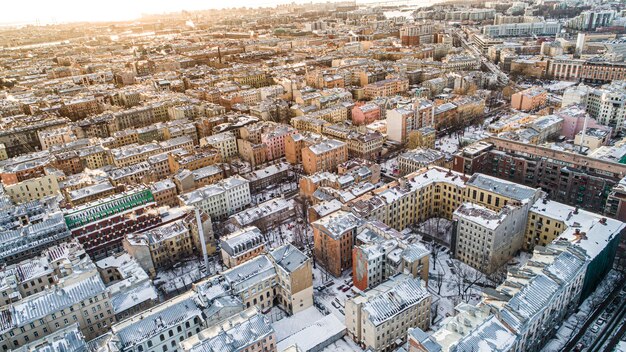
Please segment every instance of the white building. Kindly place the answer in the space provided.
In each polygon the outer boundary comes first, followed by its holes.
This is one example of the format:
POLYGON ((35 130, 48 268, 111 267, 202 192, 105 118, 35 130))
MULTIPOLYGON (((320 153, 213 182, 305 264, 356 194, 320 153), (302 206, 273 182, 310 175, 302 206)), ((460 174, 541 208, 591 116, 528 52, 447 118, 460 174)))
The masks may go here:
POLYGON ((179 197, 181 204, 198 208, 213 218, 224 218, 233 214, 249 205, 251 201, 249 181, 237 175, 218 182, 181 195, 179 197))
POLYGON ((581 85, 567 89, 564 94, 562 104, 563 107, 574 104, 581 104, 586 106, 586 111, 601 124, 607 126, 611 127, 615 130, 623 130, 626 117, 626 81, 615 81, 611 83, 604 85, 600 88, 593 88, 583 85, 581 85))
POLYGON ((531 22, 529 23, 515 23, 495 25, 488 25, 483 27, 483 34, 492 37, 506 37, 529 36, 537 35, 538 36, 550 36, 555 35, 561 31, 561 24, 558 22, 531 22))
POLYGON ((229 131, 228 132, 224 132, 205 137, 200 140, 200 146, 204 146, 209 145, 219 150, 223 160, 227 160, 232 157, 237 155, 237 144, 235 135, 229 131))
POLYGON ((490 273, 494 272, 509 260, 522 248, 525 232, 527 209, 513 206, 505 206, 499 211, 495 211, 480 205, 471 203, 463 203, 453 212, 453 220, 457 221, 454 249, 454 254, 456 258, 473 267, 483 272, 490 273))

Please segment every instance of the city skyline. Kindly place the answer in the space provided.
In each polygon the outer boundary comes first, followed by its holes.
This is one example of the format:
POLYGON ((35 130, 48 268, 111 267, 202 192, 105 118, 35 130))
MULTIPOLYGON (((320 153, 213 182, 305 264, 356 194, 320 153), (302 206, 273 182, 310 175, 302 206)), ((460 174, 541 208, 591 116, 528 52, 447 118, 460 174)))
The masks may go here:
MULTIPOLYGON (((171 1, 165 0, 133 0, 129 1, 119 0, 112 0, 105 2, 92 2, 87 7, 83 1, 75 0, 61 0, 53 2, 37 0, 28 0, 4 5, 4 9, 0 15, 0 26, 9 26, 35 24, 44 25, 77 22, 109 22, 138 20, 142 15, 151 14, 163 14, 184 11, 197 11, 213 9, 221 9, 243 7, 269 7, 291 3, 312 3, 317 1, 297 0, 234 0, 223 3, 213 0, 204 1, 188 0, 171 1)), ((436 2, 431 0, 415 1, 415 5, 424 6, 436 2)), ((358 0, 357 3, 364 4, 377 2, 379 0, 358 0)), ((327 0, 321 2, 341 2, 343 0, 327 0)))

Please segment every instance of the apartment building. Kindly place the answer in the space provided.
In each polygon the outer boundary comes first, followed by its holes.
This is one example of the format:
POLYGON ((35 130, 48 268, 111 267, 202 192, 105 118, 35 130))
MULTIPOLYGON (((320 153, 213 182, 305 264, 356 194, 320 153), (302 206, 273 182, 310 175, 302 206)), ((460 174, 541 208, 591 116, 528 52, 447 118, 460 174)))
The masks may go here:
POLYGON ((397 159, 398 163, 398 170, 400 175, 403 176, 411 173, 428 166, 444 166, 445 156, 443 152, 433 149, 425 149, 419 148, 417 149, 409 150, 399 155, 397 159))
POLYGON ((250 190, 252 193, 256 193, 270 186, 276 185, 287 181, 290 176, 292 168, 290 163, 278 162, 242 175, 242 177, 249 181, 250 185, 250 190))
POLYGON ((2 212, 0 219, 0 225, 3 235, 3 240, 0 244, 0 260, 8 265, 15 263, 37 256, 46 248, 63 242, 69 239, 71 235, 62 213, 56 204, 50 200, 42 201, 36 201, 20 204, 15 204, 5 195, 0 198, 0 208, 2 212))
POLYGON ((220 219, 226 218, 249 205, 251 201, 249 181, 238 175, 219 181, 214 184, 208 185, 190 192, 180 195, 179 198, 181 205, 192 206, 198 208, 213 218, 220 219))
POLYGON ((494 272, 504 265, 522 248, 527 213, 527 209, 508 205, 497 211, 492 210, 481 205, 470 203, 464 203, 453 213, 453 219, 456 223, 456 233, 454 238, 456 242, 453 246, 455 257, 474 268, 489 274, 494 272))
POLYGON ((282 127, 277 127, 272 130, 265 133, 261 134, 261 142, 267 146, 267 160, 273 160, 281 158, 285 155, 285 139, 287 135, 292 134, 296 132, 296 130, 288 126, 282 127))
POLYGON ((234 133, 230 132, 224 132, 205 137, 200 140, 200 147, 211 146, 219 151, 221 155, 222 160, 228 160, 233 157, 237 155, 237 141, 234 133))
POLYGON ((224 265, 228 268, 232 268, 241 264, 259 255, 265 251, 265 237, 257 227, 252 226, 248 226, 220 238, 221 257, 224 265))
MULTIPOLYGON (((179 351, 179 342, 200 332, 207 325, 203 316, 203 308, 210 311, 210 307, 203 307, 196 303, 198 295, 195 291, 189 291, 181 295, 162 303, 111 326, 112 339, 110 343, 123 352, 172 351, 179 351)), ((238 311, 235 302, 225 305, 224 310, 235 313, 238 311)))
POLYGON ((540 36, 553 36, 560 32, 561 28, 561 23, 554 21, 543 21, 541 22, 513 23, 494 25, 487 25, 483 27, 482 32, 485 35, 493 38, 502 37, 510 37, 533 36, 533 35, 540 36))
POLYGON ((258 256, 244 263, 225 271, 221 274, 224 282, 228 285, 231 294, 241 299, 246 309, 255 306, 262 310, 266 310, 274 306, 274 302, 278 303, 287 313, 294 314, 313 305, 312 263, 310 259, 291 244, 287 244, 272 251, 265 255, 258 256))
POLYGON ((391 79, 387 79, 368 84, 364 86, 364 94, 366 99, 373 99, 381 97, 387 97, 394 96, 398 94, 403 94, 408 90, 409 84, 408 79, 392 78, 391 79))
POLYGON ((12 350, 18 352, 22 352, 43 351, 47 350, 54 351, 54 349, 71 351, 74 350, 86 350, 89 348, 87 342, 81 332, 77 323, 75 323, 60 329, 50 334, 12 350))
POLYGON ((534 87, 515 93, 511 97, 511 107, 514 109, 527 112, 535 110, 542 107, 546 105, 547 99, 547 91, 540 87, 534 87))
POLYGON ((358 294, 354 297, 346 300, 345 317, 347 335, 363 348, 375 351, 393 351, 406 341, 408 328, 418 327, 426 331, 430 326, 430 316, 431 296, 423 285, 420 279, 403 274, 399 274, 390 278, 376 287, 358 294))
POLYGON ((561 322, 578 307, 580 300, 587 267, 587 260, 584 252, 572 245, 566 243, 537 248, 529 262, 514 272, 509 272, 506 281, 495 289, 484 292, 483 301, 492 311, 496 311, 499 318, 519 340, 514 351, 539 351, 554 334, 561 322))
POLYGON ((354 286, 361 290, 366 290, 375 287, 398 273, 408 274, 415 278, 421 278, 428 286, 428 274, 430 251, 421 244, 417 243, 409 244, 389 236, 383 237, 370 227, 380 223, 373 222, 365 225, 365 229, 357 235, 356 242, 361 243, 353 248, 352 252, 353 262, 352 275, 354 286))
POLYGON ((259 204, 256 206, 249 208, 231 216, 227 222, 226 227, 230 229, 241 229, 250 226, 258 227, 262 232, 266 232, 277 227, 284 223, 295 215, 294 205, 293 201, 278 197, 259 204))
POLYGON ((365 133, 352 133, 348 135, 347 141, 348 152, 350 157, 371 160, 378 160, 381 154, 385 138, 380 132, 374 131, 370 131, 365 133))
POLYGON ((124 167, 131 166, 138 163, 147 161, 150 156, 163 152, 157 143, 150 143, 141 145, 137 144, 133 144, 110 150, 111 157, 113 164, 118 167, 124 167))
POLYGON ((240 351, 259 352, 277 352, 277 346, 276 335, 272 327, 268 318, 260 312, 258 308, 252 307, 241 312, 227 319, 219 324, 209 327, 180 342, 180 351, 190 352, 199 351, 211 351, 236 352, 240 351))
POLYGON ((341 276, 344 270, 352 269, 352 250, 355 243, 355 239, 359 229, 363 224, 362 220, 351 213, 343 211, 338 211, 312 223, 314 239, 314 248, 316 260, 330 273, 337 277, 341 276))
MULTIPOLYGON (((529 251, 542 246, 546 246, 556 240, 565 240, 573 243, 585 250, 590 261, 582 297, 587 297, 612 267, 615 256, 618 251, 619 242, 626 225, 620 221, 603 217, 602 215, 579 209, 575 206, 571 206, 545 199, 541 199, 534 202, 529 210, 525 232, 524 249, 529 251), (603 244, 595 247, 594 243, 603 244)), ((618 258, 623 257, 618 254, 618 258)))
POLYGON ((418 346, 428 346, 433 350, 437 349, 443 352, 448 352, 460 350, 472 350, 478 341, 484 342, 484 348, 494 352, 511 352, 516 350, 518 340, 517 336, 513 333, 493 314, 488 306, 481 303, 475 306, 467 303, 460 303, 455 308, 455 315, 451 318, 430 336, 426 334, 418 328, 409 331, 409 343, 418 346), (491 336, 498 336, 497 340, 491 338, 491 336))
POLYGON ((41 199, 59 194, 58 174, 54 173, 49 173, 42 176, 28 179, 20 182, 3 186, 5 193, 14 203, 18 204, 41 199))
POLYGON ((566 90, 563 96, 563 107, 573 104, 582 104, 591 117, 595 118, 598 123, 611 128, 616 131, 621 131, 624 127, 624 123, 626 123, 626 93, 623 92, 626 87, 626 82, 622 81, 616 81, 598 88, 594 88, 583 85, 572 87, 566 90))
POLYGON ((381 109, 378 105, 371 103, 367 103, 365 104, 357 105, 353 107, 351 113, 352 121, 354 125, 367 125, 372 123, 377 120, 381 118, 381 109))
POLYGON ((140 263, 141 267, 153 277, 159 269, 170 267, 185 258, 188 258, 193 255, 194 251, 192 236, 191 232, 184 220, 178 220, 143 232, 130 234, 125 237, 122 242, 123 248, 140 263))
POLYGON ((305 147, 302 150, 302 162, 304 173, 311 174, 321 171, 335 171, 338 165, 348 160, 348 148, 346 143, 337 140, 329 139, 320 142, 316 144, 305 147))
POLYGON ((431 167, 426 169, 422 169, 378 188, 349 202, 346 206, 359 217, 370 220, 377 220, 384 223, 397 230, 402 230, 411 224, 424 221, 432 217, 443 217, 451 219, 454 211, 462 203, 468 178, 461 174, 437 167, 431 167))
POLYGON ((111 303, 116 320, 120 321, 151 307, 158 302, 158 294, 148 275, 134 258, 127 253, 118 253, 118 254, 105 258, 95 263, 97 269, 111 297, 111 303))
POLYGON ((409 46, 417 46, 421 44, 428 44, 432 43, 434 39, 433 30, 433 25, 429 23, 422 23, 420 24, 411 25, 403 26, 400 30, 400 37, 402 45, 409 46))
POLYGON ((416 103, 407 106, 388 110, 386 111, 387 133, 387 139, 401 143, 407 143, 410 132, 418 130, 424 127, 435 125, 435 119, 434 115, 435 109, 434 105, 430 101, 422 100, 416 103))
POLYGON ((66 144, 78 139, 72 127, 67 127, 55 128, 57 129, 41 130, 37 132, 38 136, 41 146, 42 150, 48 149, 52 146, 58 146, 66 144))
POLYGON ((496 177, 532 187, 539 187, 549 194, 550 199, 596 212, 604 212, 606 207, 610 211, 618 210, 612 205, 607 207, 608 196, 610 192, 606 191, 614 188, 626 172, 626 167, 621 164, 605 160, 583 156, 566 151, 558 151, 554 149, 495 137, 490 137, 482 142, 482 147, 478 148, 473 145, 466 148, 478 149, 471 155, 461 151, 456 154, 452 169, 469 174, 476 172, 482 172, 496 177))
POLYGON ((0 307, 6 306, 12 303, 18 302, 22 299, 45 290, 49 287, 58 283, 60 279, 80 271, 84 266, 89 264, 89 259, 85 257, 85 252, 81 245, 74 239, 64 242, 57 245, 48 247, 42 250, 41 254, 18 263, 6 266, 0 277, 0 307))
POLYGON ((81 271, 74 275, 63 278, 54 286, 27 297, 2 309, 0 314, 4 323, 0 332, 2 339, 2 349, 8 351, 50 334, 64 327, 77 323, 82 334, 88 339, 92 339, 108 331, 110 325, 116 321, 112 308, 109 294, 93 263, 88 262, 81 271))

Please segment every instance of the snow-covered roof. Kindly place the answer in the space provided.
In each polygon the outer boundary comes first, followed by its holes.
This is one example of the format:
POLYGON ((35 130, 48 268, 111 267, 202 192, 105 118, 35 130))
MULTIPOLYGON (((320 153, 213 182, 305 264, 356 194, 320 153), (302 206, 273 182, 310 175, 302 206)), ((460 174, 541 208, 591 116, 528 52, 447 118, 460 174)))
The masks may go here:
POLYGON ((86 299, 100 295, 106 290, 105 286, 99 275, 94 271, 93 275, 66 285, 59 283, 55 288, 37 293, 27 297, 16 303, 10 308, 12 313, 12 323, 16 326, 24 326, 24 325, 71 306, 86 299))
POLYGON ((339 238, 345 233, 350 230, 355 229, 361 226, 363 222, 360 218, 356 217, 354 214, 343 211, 337 211, 312 223, 314 227, 315 226, 324 228, 326 233, 335 239, 339 238))
POLYGON ((372 324, 377 326, 399 314, 409 307, 418 304, 422 301, 431 296, 422 285, 420 279, 406 275, 400 274, 389 279, 382 283, 372 290, 365 292, 369 299, 363 305, 363 310, 369 313, 368 317, 372 324))
POLYGON ((278 351, 283 351, 293 345, 296 345, 302 351, 309 351, 318 350, 319 347, 327 345, 327 341, 337 337, 344 335, 346 328, 344 324, 332 314, 329 314, 320 319, 309 326, 281 341, 279 341, 277 345, 278 351))
POLYGON ((539 199, 533 205, 529 211, 564 223, 566 227, 556 240, 563 239, 575 244, 585 250, 588 256, 592 259, 602 252, 609 242, 611 241, 622 232, 626 224, 620 221, 614 219, 606 218, 601 215, 580 209, 551 200, 539 199))
POLYGON ((78 323, 75 323, 53 332, 52 333, 23 346, 13 350, 15 352, 84 352, 88 351, 87 345, 82 334, 80 332, 78 323))
POLYGON ((181 345, 185 351, 192 352, 237 352, 242 351, 274 334, 274 331, 266 316, 261 314, 255 306, 236 315, 217 325, 210 327, 191 337, 181 342, 181 345))
POLYGON ((141 313, 112 326, 113 333, 116 334, 120 342, 124 349, 135 344, 138 344, 169 329, 174 326, 181 324, 196 317, 201 318, 202 312, 197 306, 193 298, 194 292, 189 292, 144 311, 141 313))
POLYGON ((301 267, 309 258, 303 253, 291 244, 286 244, 271 251, 269 254, 277 265, 289 273, 290 273, 301 267))
POLYGON ((281 197, 276 197, 278 198, 271 199, 256 206, 249 208, 231 216, 241 226, 245 226, 253 223, 258 220, 273 214, 287 211, 293 207, 293 201, 285 199, 281 197))
POLYGON ((519 184, 504 180, 495 177, 477 173, 474 173, 467 183, 467 186, 471 186, 491 192, 496 193, 502 196, 522 202, 531 200, 536 195, 538 191, 537 189, 525 186, 519 184))
POLYGON ((343 142, 337 140, 331 139, 327 139, 316 144, 309 146, 308 149, 310 149, 315 155, 321 154, 337 149, 338 149, 343 147, 347 145, 343 142))
POLYGON ((251 286, 263 281, 276 275, 276 270, 274 266, 266 256, 258 256, 244 263, 230 269, 222 273, 223 276, 227 282, 236 293, 244 290, 251 286))
POLYGON ((491 316, 477 327, 471 331, 468 335, 458 341, 454 348, 455 351, 495 352, 499 352, 512 351, 515 346, 518 338, 512 333, 494 316, 491 316))
POLYGON ((478 204, 466 202, 461 204, 454 212, 454 216, 460 219, 472 222, 488 229, 494 230, 503 222, 507 215, 507 212, 497 212, 478 204))
POLYGON ((256 248, 264 244, 263 235, 257 227, 253 226, 249 226, 231 233, 220 239, 220 247, 231 256, 237 256, 252 249, 256 248))

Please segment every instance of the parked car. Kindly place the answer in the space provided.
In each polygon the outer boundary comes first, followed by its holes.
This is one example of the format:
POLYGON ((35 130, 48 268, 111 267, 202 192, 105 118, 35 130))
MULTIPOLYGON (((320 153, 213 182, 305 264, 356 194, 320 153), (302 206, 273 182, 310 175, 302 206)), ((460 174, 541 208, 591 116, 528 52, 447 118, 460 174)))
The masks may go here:
POLYGON ((597 333, 600 329, 600 327, 599 326, 594 324, 591 328, 590 330, 594 333, 597 333))
POLYGON ((342 286, 341 284, 338 288, 337 286, 337 290, 341 290, 346 286, 342 284, 342 286))
POLYGON ((605 322, 605 320, 603 319, 598 319, 596 323, 598 326, 602 326, 605 322))
POLYGON ((342 291, 345 292, 349 291, 351 287, 349 286, 347 286, 343 288, 342 291))
POLYGON ((337 309, 338 309, 340 308, 338 304, 334 301, 331 301, 331 303, 333 306, 334 307, 337 309))

